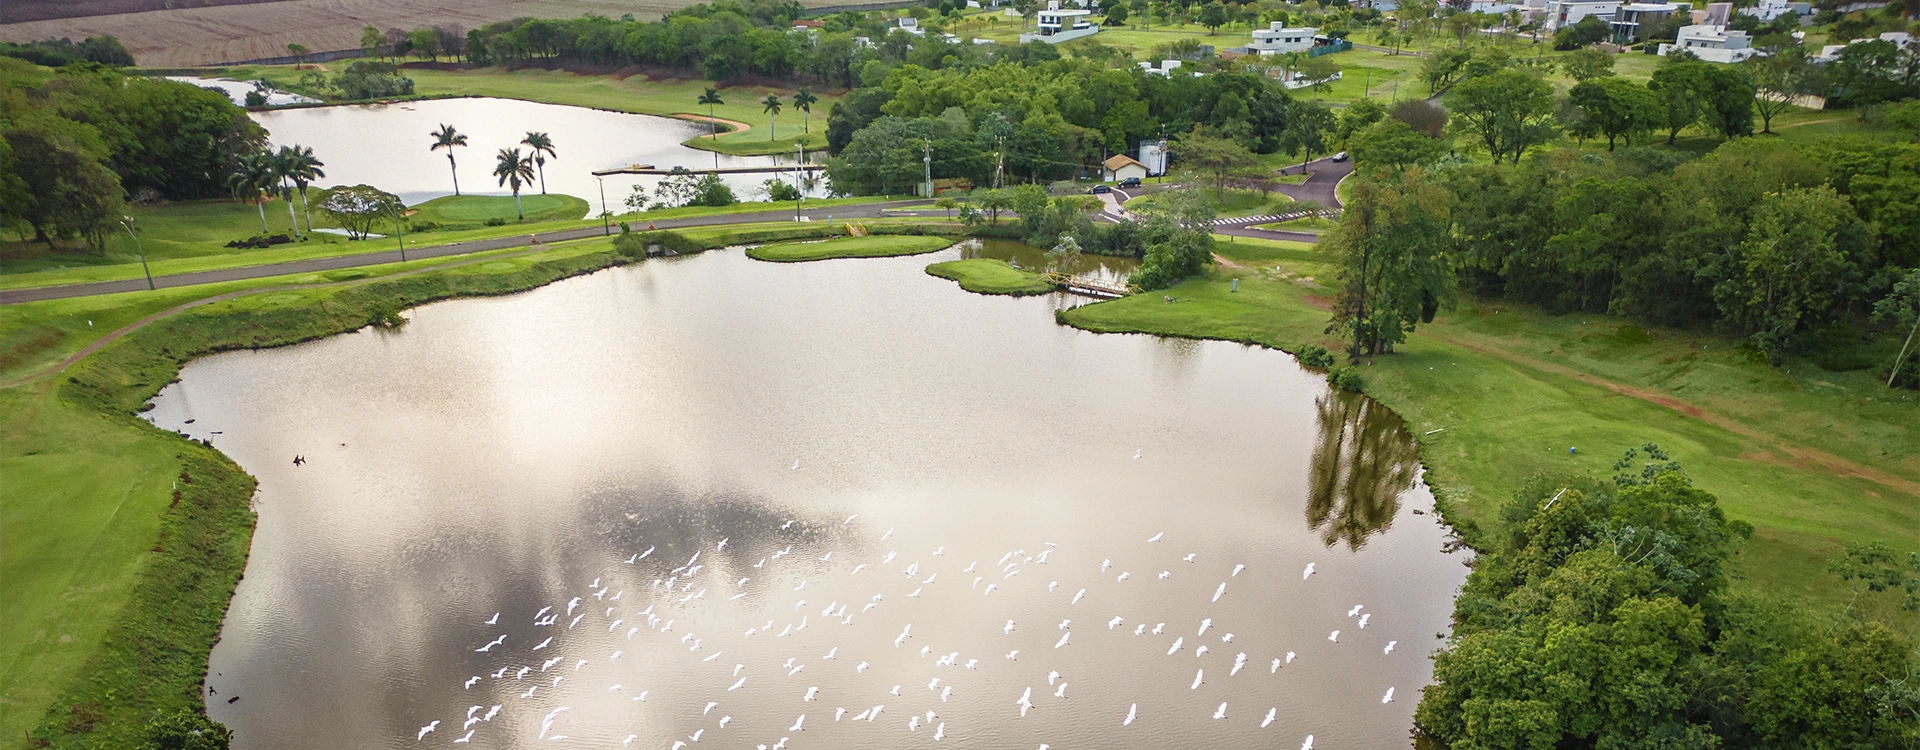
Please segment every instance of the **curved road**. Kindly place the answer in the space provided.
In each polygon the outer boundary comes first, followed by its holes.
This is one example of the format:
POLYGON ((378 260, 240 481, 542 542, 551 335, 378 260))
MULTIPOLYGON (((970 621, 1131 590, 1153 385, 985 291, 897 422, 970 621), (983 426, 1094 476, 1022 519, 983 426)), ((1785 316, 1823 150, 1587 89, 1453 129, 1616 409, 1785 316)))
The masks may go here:
MULTIPOLYGON (((324 271, 401 262, 399 250, 382 251, 160 276, 154 277, 155 287, 175 287, 324 271)), ((56 299, 146 290, 145 278, 135 278, 56 286, 0 290, 0 305, 56 299)), ((531 245, 534 234, 503 237, 420 247, 407 249, 407 260, 420 260, 531 245)), ((792 210, 771 210, 760 212, 660 220, 653 222, 656 228, 665 229, 765 222, 792 221, 792 210)), ((867 219, 881 217, 883 209, 925 203, 924 199, 841 206, 828 210, 802 210, 801 215, 820 221, 830 214, 834 219, 867 219)), ((548 243, 602 236, 605 230, 586 227, 538 234, 539 241, 548 243)))

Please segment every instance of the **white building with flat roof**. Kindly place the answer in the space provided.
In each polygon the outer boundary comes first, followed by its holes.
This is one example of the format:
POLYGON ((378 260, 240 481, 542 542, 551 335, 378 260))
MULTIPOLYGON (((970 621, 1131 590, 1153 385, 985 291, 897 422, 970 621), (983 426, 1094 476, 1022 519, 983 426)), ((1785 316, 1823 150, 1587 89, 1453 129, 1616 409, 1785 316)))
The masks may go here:
POLYGON ((1252 32, 1253 41, 1247 46, 1248 52, 1267 55, 1306 51, 1314 46, 1317 27, 1286 27, 1282 22, 1271 22, 1268 29, 1257 29, 1252 32))
POLYGON ((1759 5, 1749 8, 1743 9, 1739 12, 1755 16, 1764 22, 1771 22, 1786 14, 1805 15, 1812 13, 1810 2, 1792 2, 1788 0, 1760 0, 1759 5))
POLYGON ((1058 0, 1050 0, 1048 9, 1035 11, 1037 31, 1019 36, 1021 44, 1038 41, 1055 44, 1092 35, 1099 31, 1099 27, 1092 24, 1089 19, 1093 11, 1082 8, 1061 9, 1058 0))
POLYGON ((1658 48, 1658 55, 1665 56, 1676 50, 1685 50, 1705 61, 1723 63, 1738 63, 1759 53, 1751 47, 1751 38, 1743 31, 1729 29, 1724 26, 1706 25, 1686 25, 1679 29, 1675 43, 1661 43, 1658 48))
POLYGON ((1583 19, 1590 16, 1598 16, 1605 20, 1610 20, 1623 4, 1615 0, 1550 0, 1547 5, 1547 16, 1545 30, 1551 32, 1578 24, 1583 19))

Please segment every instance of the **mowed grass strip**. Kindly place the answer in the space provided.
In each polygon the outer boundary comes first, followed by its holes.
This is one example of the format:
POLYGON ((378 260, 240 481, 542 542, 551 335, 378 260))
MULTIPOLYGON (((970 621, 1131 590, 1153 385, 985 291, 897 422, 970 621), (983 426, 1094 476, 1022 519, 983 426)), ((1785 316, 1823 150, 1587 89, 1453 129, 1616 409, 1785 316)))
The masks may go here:
MULTIPOLYGON (((411 218, 414 223, 459 224, 482 223, 489 220, 517 221, 519 214, 514 198, 510 196, 463 196, 438 197, 413 207, 411 218)), ((590 206, 584 199, 560 194, 531 194, 520 197, 527 221, 566 220, 579 220, 586 216, 590 206)))
POLYGON ((1017 296, 1044 294, 1055 291, 1056 287, 1041 274, 1016 268, 1000 259, 973 258, 931 264, 925 269, 927 274, 955 281, 966 291, 983 294, 1017 296))
POLYGON ((757 260, 776 262, 800 262, 842 258, 862 258, 912 255, 932 252, 951 246, 952 240, 936 236, 880 235, 863 237, 849 237, 813 242, 797 242, 766 245, 748 249, 748 256, 757 260))

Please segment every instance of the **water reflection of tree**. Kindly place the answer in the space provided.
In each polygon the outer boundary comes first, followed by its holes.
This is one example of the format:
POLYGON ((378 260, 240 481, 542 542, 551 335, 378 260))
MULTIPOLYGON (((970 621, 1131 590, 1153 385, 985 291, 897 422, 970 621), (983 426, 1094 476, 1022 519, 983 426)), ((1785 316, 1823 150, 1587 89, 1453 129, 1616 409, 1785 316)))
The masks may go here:
POLYGON ((1306 516, 1311 528, 1321 532, 1323 543, 1330 547, 1342 542, 1352 549, 1360 549, 1370 534, 1387 530, 1399 507, 1399 494, 1412 487, 1417 473, 1416 446, 1398 416, 1369 398, 1351 393, 1330 393, 1318 402, 1319 437, 1310 468, 1310 497, 1306 516))

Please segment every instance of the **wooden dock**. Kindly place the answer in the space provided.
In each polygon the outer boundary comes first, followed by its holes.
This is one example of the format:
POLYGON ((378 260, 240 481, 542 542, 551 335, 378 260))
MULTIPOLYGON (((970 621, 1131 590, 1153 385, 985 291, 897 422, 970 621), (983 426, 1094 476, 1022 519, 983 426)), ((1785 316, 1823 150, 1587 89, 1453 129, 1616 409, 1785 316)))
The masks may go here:
POLYGON ((689 174, 741 174, 764 173, 787 173, 797 170, 812 172, 823 170, 825 165, 773 166, 745 167, 731 167, 712 169, 695 169, 691 168, 663 169, 657 168, 653 165, 634 165, 632 166, 591 172, 595 177, 602 177, 612 175, 645 175, 662 176, 680 173, 689 174))
POLYGON ((1057 287, 1069 293, 1104 299, 1116 299, 1138 293, 1138 288, 1131 285, 1124 286, 1100 282, 1057 272, 1047 273, 1046 278, 1057 287))

